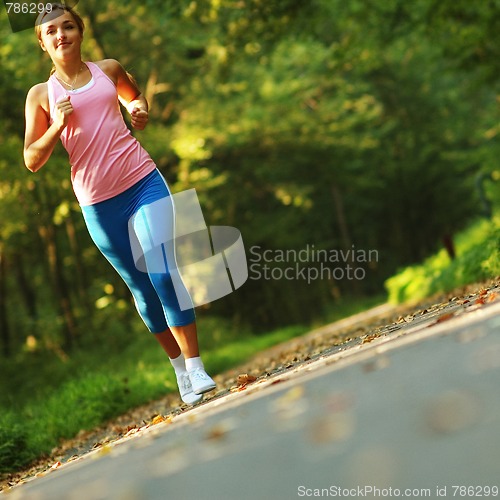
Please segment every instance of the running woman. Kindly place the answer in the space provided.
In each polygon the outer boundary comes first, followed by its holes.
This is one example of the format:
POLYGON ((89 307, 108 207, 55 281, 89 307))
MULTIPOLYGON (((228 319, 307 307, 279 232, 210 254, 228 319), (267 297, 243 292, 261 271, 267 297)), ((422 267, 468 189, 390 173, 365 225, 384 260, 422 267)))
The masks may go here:
POLYGON ((205 394, 217 386, 205 370, 199 351, 194 308, 181 308, 176 293, 188 293, 174 289, 175 257, 173 248, 174 212, 170 190, 150 156, 129 131, 120 112, 120 101, 130 114, 132 127, 142 131, 148 123, 148 104, 133 78, 115 59, 82 62, 81 51, 85 24, 78 13, 68 6, 51 2, 38 17, 35 30, 40 46, 51 58, 54 66, 48 81, 33 86, 26 95, 26 123, 24 153, 25 166, 36 173, 49 159, 59 138, 69 155, 72 185, 92 240, 129 287, 141 318, 168 355, 175 372, 182 401, 191 405, 199 402, 205 394), (171 242, 162 246, 168 265, 163 269, 140 269, 134 258, 130 237, 135 238, 145 254, 154 254, 151 242, 171 242), (130 223, 134 229, 129 233, 130 223))

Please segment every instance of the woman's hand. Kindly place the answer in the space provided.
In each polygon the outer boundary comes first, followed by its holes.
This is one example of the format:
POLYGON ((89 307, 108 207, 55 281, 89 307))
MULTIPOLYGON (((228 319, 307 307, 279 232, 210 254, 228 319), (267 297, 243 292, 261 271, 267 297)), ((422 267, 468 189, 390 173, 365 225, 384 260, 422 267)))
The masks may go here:
POLYGON ((60 130, 63 130, 67 125, 69 120, 69 116, 74 112, 73 107, 70 101, 70 96, 66 96, 58 101, 55 105, 55 114, 54 121, 60 130))
POLYGON ((112 81, 116 83, 118 95, 120 102, 127 110, 130 114, 132 127, 138 130, 144 130, 148 122, 148 111, 149 107, 146 99, 141 93, 133 76, 125 70, 119 62, 113 59, 106 59, 98 63, 99 66, 112 81))
POLYGON ((134 107, 131 113, 131 123, 133 128, 140 130, 144 130, 144 129, 148 122, 148 112, 144 109, 140 107, 134 107))

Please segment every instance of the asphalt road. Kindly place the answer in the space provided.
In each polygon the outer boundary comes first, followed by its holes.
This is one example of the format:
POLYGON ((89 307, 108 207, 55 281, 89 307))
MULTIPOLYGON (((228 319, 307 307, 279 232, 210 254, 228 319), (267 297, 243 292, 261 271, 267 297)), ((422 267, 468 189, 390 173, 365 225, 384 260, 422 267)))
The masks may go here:
POLYGON ((175 418, 169 423, 163 422, 76 461, 66 464, 49 474, 13 489, 7 498, 37 500, 80 500, 117 499, 121 500, 206 499, 284 499, 322 497, 378 498, 382 497, 431 498, 453 498, 498 497, 500 484, 500 304, 500 300, 484 304, 454 305, 387 330, 383 335, 365 342, 353 342, 292 369, 200 406, 175 418))

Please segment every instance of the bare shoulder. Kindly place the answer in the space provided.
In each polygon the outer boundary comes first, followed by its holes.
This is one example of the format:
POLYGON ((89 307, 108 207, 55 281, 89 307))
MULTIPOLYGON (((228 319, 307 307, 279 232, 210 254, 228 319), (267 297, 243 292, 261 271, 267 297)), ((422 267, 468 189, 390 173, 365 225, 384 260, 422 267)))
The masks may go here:
POLYGON ((37 84, 30 88, 28 92, 27 97, 31 100, 38 100, 44 97, 48 97, 48 87, 46 82, 42 82, 42 83, 37 84))
POLYGON ((115 59, 104 59, 99 61, 94 61, 94 64, 98 65, 101 69, 115 69, 123 66, 115 59))
POLYGON ((26 101, 27 105, 32 106, 39 106, 47 112, 49 107, 48 96, 48 87, 47 82, 42 82, 31 87, 27 94, 26 101))
POLYGON ((120 73, 123 69, 122 65, 118 61, 114 59, 105 59, 100 61, 94 61, 94 65, 95 64, 116 84, 120 73))

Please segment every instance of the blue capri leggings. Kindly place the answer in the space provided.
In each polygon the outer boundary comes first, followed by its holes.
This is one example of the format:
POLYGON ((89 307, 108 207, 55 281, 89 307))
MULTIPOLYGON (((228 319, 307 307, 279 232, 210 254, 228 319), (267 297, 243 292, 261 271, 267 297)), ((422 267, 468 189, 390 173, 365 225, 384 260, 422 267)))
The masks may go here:
POLYGON ((179 292, 183 294, 182 303, 186 303, 187 290, 179 288, 179 274, 175 267, 175 258, 173 238, 174 230, 174 210, 168 186, 158 170, 155 170, 126 191, 112 198, 96 204, 82 207, 83 216, 92 239, 102 253, 123 279, 131 291, 138 311, 145 324, 152 333, 164 332, 170 326, 182 326, 192 323, 195 319, 194 307, 180 308, 178 297, 179 292), (151 255, 152 242, 169 242, 160 246, 160 253, 168 264, 160 267, 157 262, 149 266, 147 255, 151 255), (142 259, 142 265, 137 261, 138 247, 146 257, 142 259))

